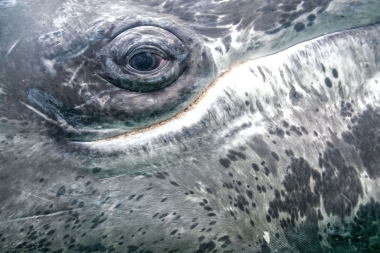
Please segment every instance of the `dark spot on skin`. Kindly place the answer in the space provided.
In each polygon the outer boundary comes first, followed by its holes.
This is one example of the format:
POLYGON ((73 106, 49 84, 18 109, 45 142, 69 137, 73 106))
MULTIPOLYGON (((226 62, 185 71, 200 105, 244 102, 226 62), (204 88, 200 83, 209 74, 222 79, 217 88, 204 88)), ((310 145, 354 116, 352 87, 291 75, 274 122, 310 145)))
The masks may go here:
POLYGON ((189 227, 191 228, 189 229, 193 229, 198 226, 199 223, 195 223, 189 227))
POLYGON ((56 197, 59 197, 65 194, 66 192, 66 187, 65 186, 61 186, 58 190, 56 194, 56 197))
POLYGON ((253 194, 251 190, 246 190, 247 197, 248 196, 251 200, 253 198, 253 194))
POLYGON ((142 198, 143 198, 144 195, 142 194, 140 195, 138 195, 136 199, 136 201, 138 201, 142 198))
POLYGON ((178 183, 174 182, 175 181, 170 181, 170 185, 171 184, 174 186, 178 187, 179 186, 178 183))
POLYGON ((139 247, 134 245, 129 245, 128 247, 127 245, 128 251, 128 253, 136 252, 137 251, 139 247))
POLYGON ((280 198, 280 193, 278 189, 275 189, 274 191, 275 197, 276 199, 280 199, 281 197, 280 198))
POLYGON ((327 146, 330 148, 334 148, 334 144, 329 141, 326 141, 327 146))
POLYGON ((292 105, 299 105, 299 104, 303 97, 303 95, 295 90, 296 89, 292 89, 289 94, 289 97, 291 100, 292 105))
POLYGON ((303 135, 301 131, 300 132, 299 127, 297 127, 293 125, 290 127, 290 131, 291 131, 295 132, 298 136, 302 136, 303 135))
POLYGON ((306 134, 307 136, 308 134, 308 133, 307 129, 303 126, 301 126, 301 128, 302 132, 306 134))
POLYGON ((324 219, 322 214, 319 208, 318 211, 317 216, 318 214, 318 220, 322 221, 324 219))
POLYGON ((305 27, 304 23, 300 22, 298 24, 297 22, 294 26, 294 30, 297 32, 299 32, 305 29, 305 27))
POLYGON ((280 128, 276 127, 276 135, 282 138, 285 136, 285 132, 280 128))
POLYGON ((277 153, 276 153, 272 151, 271 154, 274 159, 278 162, 280 159, 277 153))
POLYGON ((295 156, 294 152, 290 149, 289 150, 285 150, 285 154, 289 157, 294 157, 295 156))
POLYGON ((47 232, 48 237, 49 236, 55 233, 55 230, 51 230, 47 232))
POLYGON ((165 179, 165 177, 164 173, 160 172, 157 172, 155 175, 155 177, 161 179, 165 179))
POLYGON ((264 172, 266 176, 269 176, 270 171, 268 167, 265 166, 264 168, 264 172))
POLYGON ((228 36, 222 39, 222 43, 223 43, 226 49, 226 53, 227 52, 230 50, 232 40, 231 35, 228 35, 228 36))
POLYGON ((101 168, 97 167, 96 167, 92 169, 92 173, 95 174, 99 173, 101 170, 101 168))
MULTIPOLYGON (((261 67, 257 66, 259 67, 257 67, 259 71, 263 78, 264 83, 266 81, 266 77, 261 67)), ((261 112, 263 110, 263 106, 260 104, 261 105, 257 104, 258 107, 261 112)), ((257 103, 259 103, 258 101, 257 103)))
POLYGON ((331 81, 327 76, 324 81, 326 86, 329 88, 332 88, 332 82, 331 81))
POLYGON ((321 67, 323 72, 327 71, 325 69, 325 67, 321 62, 321 67))
POLYGON ((255 171, 259 171, 259 167, 256 163, 252 163, 252 167, 255 171))
POLYGON ((241 159, 246 160, 246 158, 245 154, 244 154, 241 152, 235 151, 230 149, 230 150, 227 151, 231 154, 231 155, 239 157, 241 159))
POLYGON ((231 154, 227 154, 226 157, 231 161, 237 161, 238 160, 237 157, 231 154))
POLYGON ((249 203, 248 202, 245 198, 244 196, 240 195, 239 194, 236 205, 241 211, 244 211, 244 206, 248 206, 249 203))
POLYGON ((221 158, 219 161, 219 162, 223 167, 228 168, 230 167, 231 163, 231 161, 230 160, 225 158, 221 158))
POLYGON ((310 14, 307 18, 307 20, 311 22, 315 20, 316 19, 316 15, 314 14, 310 14))
POLYGON ((159 217, 160 219, 165 218, 168 214, 169 216, 169 213, 165 213, 160 216, 159 217))
POLYGON ((229 237, 229 236, 226 235, 221 237, 218 239, 218 242, 223 242, 222 247, 222 248, 227 247, 230 243, 231 245, 231 241, 229 237))
POLYGON ((200 244, 200 245, 197 251, 195 251, 195 253, 199 253, 212 252, 216 247, 216 246, 215 242, 211 241, 209 242, 200 244))
POLYGON ((213 48, 219 53, 223 55, 223 52, 221 47, 220 46, 213 48))
POLYGON ((338 78, 338 73, 336 69, 334 67, 332 70, 332 74, 334 78, 338 78))

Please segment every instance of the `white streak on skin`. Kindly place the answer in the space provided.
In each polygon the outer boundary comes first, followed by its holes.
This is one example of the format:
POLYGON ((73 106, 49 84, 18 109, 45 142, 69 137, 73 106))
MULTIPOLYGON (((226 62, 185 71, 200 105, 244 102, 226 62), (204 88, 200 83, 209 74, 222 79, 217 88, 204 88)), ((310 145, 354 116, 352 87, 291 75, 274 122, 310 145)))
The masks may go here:
MULTIPOLYGON (((51 217, 70 212, 67 210, 64 211, 56 212, 48 214, 38 215, 25 217, 19 218, 11 219, 4 221, 0 222, 3 223, 8 221, 12 222, 17 221, 29 220, 32 219, 36 219, 48 217, 51 217)), ((70 209, 70 211, 80 210, 80 208, 76 208, 78 209, 70 209)))
POLYGON ((56 70, 54 68, 54 63, 55 65, 54 61, 49 60, 44 58, 42 58, 41 61, 45 67, 52 76, 55 76, 56 74, 56 70))
POLYGON ((343 196, 343 198, 353 206, 354 206, 350 199, 342 193, 341 192, 341 196, 343 196))
POLYGON ((33 111, 35 113, 40 116, 44 119, 54 124, 59 125, 61 125, 58 122, 53 120, 48 117, 47 116, 47 115, 43 113, 31 106, 25 103, 20 101, 21 103, 29 109, 33 111))
POLYGON ((79 131, 72 126, 67 123, 63 118, 59 117, 57 121, 50 119, 47 115, 43 113, 31 106, 25 103, 20 101, 22 104, 35 113, 40 116, 44 119, 52 123, 61 127, 67 131, 70 132, 79 133, 79 131))
POLYGON ((10 187, 13 189, 20 192, 28 194, 27 195, 27 197, 32 196, 40 199, 46 201, 50 202, 54 202, 54 201, 41 197, 38 196, 31 193, 27 191, 24 191, 16 188, 10 187))
POLYGON ((75 70, 73 73, 73 74, 70 79, 68 83, 70 85, 70 87, 73 81, 77 76, 77 74, 82 67, 84 63, 83 61, 75 70))
POLYGON ((15 41, 8 51, 5 56, 8 56, 13 50, 17 45, 21 39, 20 37, 19 39, 15 41))

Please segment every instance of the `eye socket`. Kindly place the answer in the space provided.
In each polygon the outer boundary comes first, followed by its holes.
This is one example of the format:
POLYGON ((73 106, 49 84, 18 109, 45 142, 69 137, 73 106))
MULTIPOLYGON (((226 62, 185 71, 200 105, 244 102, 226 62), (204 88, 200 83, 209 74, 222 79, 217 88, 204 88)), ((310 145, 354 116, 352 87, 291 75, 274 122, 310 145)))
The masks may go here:
POLYGON ((187 58, 188 52, 187 48, 180 39, 170 32, 158 27, 148 26, 142 26, 129 29, 114 38, 99 51, 98 58, 99 67, 98 72, 101 77, 118 87, 131 91, 140 92, 153 92, 164 88, 172 84, 184 71, 188 62, 187 58))
POLYGON ((142 72, 147 72, 156 69, 164 64, 166 60, 156 54, 148 52, 142 52, 135 54, 129 61, 130 66, 135 69, 142 72))

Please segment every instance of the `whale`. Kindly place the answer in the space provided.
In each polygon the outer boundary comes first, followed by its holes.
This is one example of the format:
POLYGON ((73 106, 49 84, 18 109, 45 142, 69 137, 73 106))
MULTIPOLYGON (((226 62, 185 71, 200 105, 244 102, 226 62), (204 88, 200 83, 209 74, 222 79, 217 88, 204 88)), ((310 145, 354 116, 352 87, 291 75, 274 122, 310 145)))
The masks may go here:
POLYGON ((380 245, 380 2, 351 0, 245 0, 241 1, 221 0, 64 0, 34 1, 0 0, 0 251, 8 253, 29 252, 117 252, 166 253, 246 252, 250 253, 379 252, 380 245))

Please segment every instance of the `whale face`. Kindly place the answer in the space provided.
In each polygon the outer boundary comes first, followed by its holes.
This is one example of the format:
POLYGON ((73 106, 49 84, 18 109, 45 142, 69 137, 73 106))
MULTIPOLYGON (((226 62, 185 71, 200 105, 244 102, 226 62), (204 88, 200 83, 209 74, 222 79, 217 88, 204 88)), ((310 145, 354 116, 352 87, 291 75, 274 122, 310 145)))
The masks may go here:
POLYGON ((379 227, 380 223, 380 44, 380 3, 376 1, 206 1, 154 0, 144 1, 15 1, 0 1, 0 245, 3 252, 323 252, 375 252, 380 249, 379 227))

